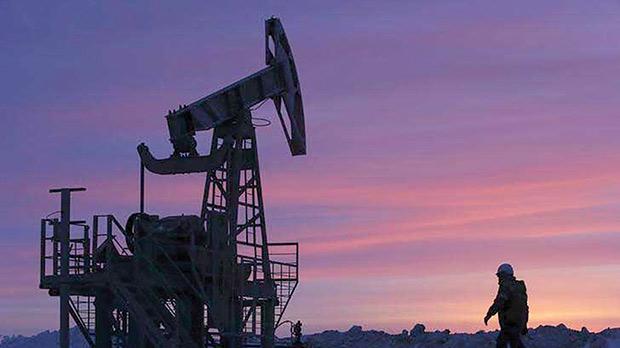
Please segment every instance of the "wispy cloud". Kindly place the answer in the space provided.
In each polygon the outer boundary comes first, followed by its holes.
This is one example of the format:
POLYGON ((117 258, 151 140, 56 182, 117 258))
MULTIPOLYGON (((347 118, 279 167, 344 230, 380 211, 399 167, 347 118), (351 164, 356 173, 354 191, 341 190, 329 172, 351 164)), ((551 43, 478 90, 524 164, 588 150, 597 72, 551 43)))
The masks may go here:
MULTIPOLYGON (((432 327, 476 331, 481 327, 479 318, 494 290, 493 270, 500 261, 512 261, 530 286, 534 323, 564 323, 600 328, 619 324, 619 317, 606 308, 618 308, 620 183, 618 72, 618 4, 609 1, 592 4, 533 1, 511 5, 482 0, 465 4, 457 2, 412 3, 363 1, 354 5, 314 3, 220 4, 217 17, 203 17, 214 10, 211 4, 196 2, 171 5, 70 3, 52 7, 13 2, 0 3, 0 48, 11 54, 0 56, 0 115, 6 126, 0 128, 0 146, 6 150, 0 175, 3 268, 0 272, 1 307, 0 332, 30 332, 55 324, 54 301, 36 289, 38 218, 58 208, 56 200, 46 189, 57 186, 88 186, 88 192, 76 195, 74 214, 85 218, 94 213, 114 213, 122 219, 137 209, 138 170, 135 146, 144 140, 162 158, 171 152, 162 115, 178 103, 187 103, 261 67, 263 59, 261 18, 278 12, 283 18, 296 58, 304 91, 310 155, 291 159, 278 126, 258 130, 268 229, 271 240, 301 240, 302 284, 291 306, 291 318, 302 318, 308 329, 343 328, 354 323, 398 331, 418 320, 432 327)), ((162 215, 199 212, 203 180, 200 176, 154 177, 147 176, 147 209, 162 215)), ((256 114, 269 117, 274 112, 268 105, 256 114)), ((199 136, 200 144, 208 144, 209 135, 199 136)))

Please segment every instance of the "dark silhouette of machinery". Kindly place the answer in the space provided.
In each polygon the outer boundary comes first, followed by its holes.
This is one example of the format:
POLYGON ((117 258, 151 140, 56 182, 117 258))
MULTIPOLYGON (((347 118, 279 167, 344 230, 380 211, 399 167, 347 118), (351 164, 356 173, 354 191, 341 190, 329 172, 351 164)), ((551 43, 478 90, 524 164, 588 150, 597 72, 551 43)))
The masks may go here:
POLYGON ((301 321, 297 321, 292 327, 292 339, 293 347, 296 348, 302 348, 304 347, 301 340, 302 336, 303 336, 302 331, 302 325, 301 321))
POLYGON ((275 329, 283 319, 283 314, 298 283, 298 243, 269 243, 267 239, 255 130, 252 120, 252 108, 269 99, 273 100, 292 155, 306 154, 304 117, 300 87, 291 50, 280 22, 276 17, 266 20, 266 67, 259 71, 195 102, 168 113, 166 119, 174 152, 168 159, 156 159, 144 144, 137 147, 141 159, 140 212, 132 214, 123 226, 113 215, 94 215, 91 226, 84 221, 70 220, 71 192, 86 190, 66 188, 51 191, 61 193, 60 218, 45 217, 41 222, 41 269, 40 288, 49 289, 50 296, 60 296, 60 348, 69 347, 69 316, 73 319, 91 347, 276 347, 282 344, 275 342, 275 329), (200 215, 161 217, 144 212, 144 170, 161 175, 188 173, 207 173, 200 215), (213 129, 210 154, 201 156, 197 150, 196 133, 213 129))

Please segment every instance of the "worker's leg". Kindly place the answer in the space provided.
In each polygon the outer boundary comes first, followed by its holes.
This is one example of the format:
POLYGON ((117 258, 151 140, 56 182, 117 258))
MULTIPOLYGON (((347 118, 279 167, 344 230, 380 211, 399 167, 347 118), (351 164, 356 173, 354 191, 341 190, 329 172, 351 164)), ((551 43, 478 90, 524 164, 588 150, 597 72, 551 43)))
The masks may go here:
POLYGON ((510 343, 510 348, 524 348, 524 346, 521 340, 521 334, 520 330, 516 327, 508 326, 501 331, 504 332, 504 337, 506 337, 506 341, 510 343))
POLYGON ((519 334, 517 334, 512 337, 511 338, 510 343, 510 347, 513 348, 523 348, 525 347, 521 339, 521 335, 519 334))
POLYGON ((501 330, 497 338, 496 348, 507 348, 508 346, 508 337, 504 331, 502 330, 501 330))

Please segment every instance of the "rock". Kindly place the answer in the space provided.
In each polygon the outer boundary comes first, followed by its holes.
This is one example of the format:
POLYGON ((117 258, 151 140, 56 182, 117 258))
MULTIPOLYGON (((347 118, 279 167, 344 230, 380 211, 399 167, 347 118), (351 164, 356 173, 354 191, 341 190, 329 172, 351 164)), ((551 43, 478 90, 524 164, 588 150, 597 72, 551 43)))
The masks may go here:
POLYGON ((419 323, 415 325, 414 326, 410 332, 410 336, 414 337, 418 337, 424 334, 425 332, 425 327, 423 324, 419 324, 419 323))
POLYGON ((614 346, 610 346, 608 343, 608 341, 601 337, 597 337, 589 343, 589 348, 605 348, 616 347, 614 346))
POLYGON ((357 325, 353 325, 348 331, 350 333, 360 333, 364 330, 362 330, 362 326, 357 325))

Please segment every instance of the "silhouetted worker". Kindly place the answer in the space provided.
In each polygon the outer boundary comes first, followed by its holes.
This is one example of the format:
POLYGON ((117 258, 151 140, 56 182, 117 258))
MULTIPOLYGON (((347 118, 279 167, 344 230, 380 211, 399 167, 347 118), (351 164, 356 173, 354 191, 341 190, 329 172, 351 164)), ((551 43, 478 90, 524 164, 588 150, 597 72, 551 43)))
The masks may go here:
POLYGON ((499 288, 497 295, 493 303, 490 307, 484 319, 485 326, 490 318, 497 313, 499 313, 500 334, 497 339, 497 348, 507 348, 509 343, 511 348, 522 348, 524 346, 521 340, 521 335, 527 333, 527 325, 529 313, 525 281, 515 279, 513 269, 510 264, 505 263, 500 265, 496 274, 498 278, 499 288))

